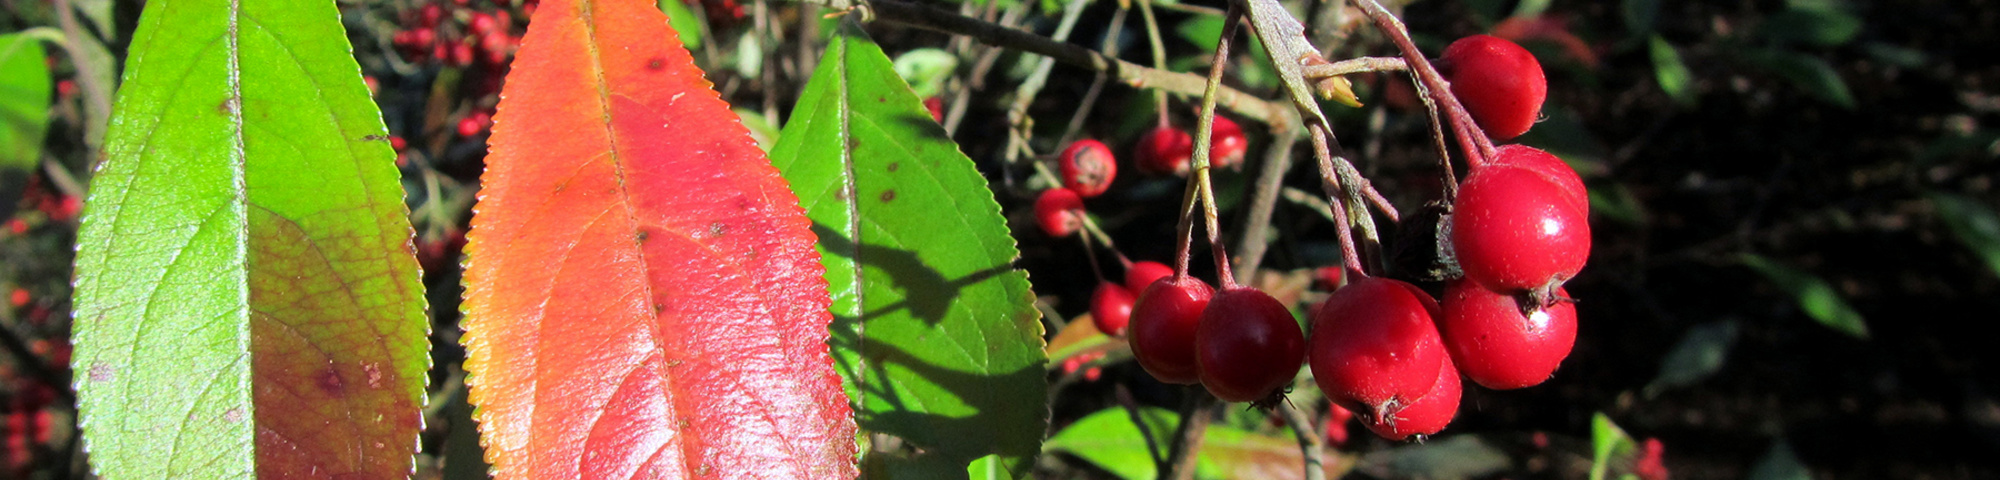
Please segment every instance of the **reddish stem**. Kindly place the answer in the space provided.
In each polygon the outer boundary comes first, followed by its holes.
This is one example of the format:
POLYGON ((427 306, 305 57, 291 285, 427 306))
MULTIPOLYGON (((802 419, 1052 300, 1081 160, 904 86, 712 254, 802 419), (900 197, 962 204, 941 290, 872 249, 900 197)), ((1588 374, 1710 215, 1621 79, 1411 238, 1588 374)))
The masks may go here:
POLYGON ((1495 148, 1491 140, 1479 130, 1463 106, 1450 91, 1449 85, 1410 38, 1404 25, 1375 0, 1354 0, 1356 4, 1399 49, 1415 76, 1429 91, 1429 96, 1440 104, 1452 120, 1454 132, 1461 147, 1467 154, 1469 168, 1479 168, 1493 153, 1495 148))

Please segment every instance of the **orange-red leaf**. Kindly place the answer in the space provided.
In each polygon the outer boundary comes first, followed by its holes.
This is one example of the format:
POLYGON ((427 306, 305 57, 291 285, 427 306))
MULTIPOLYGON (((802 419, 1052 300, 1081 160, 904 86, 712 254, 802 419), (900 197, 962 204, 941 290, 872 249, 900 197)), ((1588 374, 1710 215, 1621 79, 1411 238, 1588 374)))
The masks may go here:
POLYGON ((854 423, 828 353, 829 300, 808 222, 792 193, 668 28, 668 19, 648 0, 545 0, 536 12, 498 106, 480 202, 469 237, 465 328, 472 401, 497 478, 853 478, 854 423))

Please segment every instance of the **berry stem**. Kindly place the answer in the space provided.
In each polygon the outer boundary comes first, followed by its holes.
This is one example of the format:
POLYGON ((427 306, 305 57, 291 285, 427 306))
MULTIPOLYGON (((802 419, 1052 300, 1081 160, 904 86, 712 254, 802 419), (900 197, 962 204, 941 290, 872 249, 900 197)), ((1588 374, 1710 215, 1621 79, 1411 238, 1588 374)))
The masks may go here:
POLYGON ((1230 289, 1238 286, 1229 265, 1226 247, 1220 239, 1220 231, 1211 178, 1211 152, 1213 141, 1213 128, 1218 92, 1222 75, 1227 66, 1232 40, 1238 27, 1240 14, 1232 8, 1231 14, 1226 17, 1223 30, 1220 35, 1207 78, 1207 87, 1202 98, 1193 154, 1193 174, 1190 181, 1199 185, 1206 229, 1221 289, 1230 289))
POLYGON ((1095 278, 1100 284, 1106 281, 1091 241, 1090 235, 1077 235, 1077 237, 1082 244, 1091 270, 1095 278))
POLYGON ((1357 57, 1335 62, 1310 64, 1301 66, 1301 75, 1308 80, 1319 80, 1330 77, 1369 72, 1402 71, 1409 70, 1406 61, 1399 57, 1357 57))
MULTIPOLYGON (((1165 64, 1165 53, 1162 39, 1152 6, 1152 0, 1138 0, 1137 2, 1146 28, 1153 61, 1153 68, 1162 71, 1167 71, 1165 64)), ((1167 93, 1163 90, 1153 89, 1158 126, 1169 126, 1167 93)))
POLYGON ((1462 149, 1466 152, 1469 168, 1477 168, 1493 155, 1494 149, 1491 139, 1478 129, 1463 106, 1450 91, 1449 85, 1409 37, 1407 30, 1401 21, 1375 0, 1354 0, 1355 5, 1364 12, 1391 41, 1396 44, 1414 75, 1428 93, 1424 98, 1434 98, 1452 120, 1454 131, 1462 149))
POLYGON ((1312 146, 1322 174, 1322 183, 1329 201, 1328 205, 1337 224, 1337 238, 1342 250, 1344 268, 1362 277, 1367 276, 1354 241, 1345 199, 1340 194, 1341 186, 1337 177, 1328 174, 1332 169, 1333 158, 1328 145, 1329 137, 1324 126, 1317 124, 1309 124, 1308 129, 1312 137, 1312 146))

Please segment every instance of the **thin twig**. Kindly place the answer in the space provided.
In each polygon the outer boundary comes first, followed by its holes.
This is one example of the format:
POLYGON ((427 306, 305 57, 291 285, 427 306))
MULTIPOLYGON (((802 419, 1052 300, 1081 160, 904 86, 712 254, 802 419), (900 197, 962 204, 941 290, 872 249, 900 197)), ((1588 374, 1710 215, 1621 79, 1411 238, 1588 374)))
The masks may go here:
POLYGON ((1203 95, 1198 119, 1193 158, 1193 174, 1189 180, 1199 185, 1206 229, 1221 288, 1228 289, 1238 287, 1230 267, 1226 249, 1220 238, 1218 214, 1211 181, 1211 158, 1213 123, 1216 107, 1216 94, 1220 86, 1222 74, 1226 69, 1233 38, 1238 28, 1240 13, 1232 7, 1230 15, 1226 17, 1223 30, 1219 37, 1208 75, 1206 89, 1203 95))
POLYGON ((1300 448, 1304 463, 1304 480, 1325 480, 1325 474, 1321 443, 1322 436, 1318 434, 1313 421, 1303 412, 1288 402, 1279 402, 1276 407, 1289 428, 1293 431, 1300 448))
POLYGON ((1193 478, 1197 458, 1205 437, 1205 433, 1215 414, 1213 406, 1217 405, 1216 398, 1201 387, 1189 387, 1190 394, 1180 411, 1181 421, 1175 433, 1175 442, 1170 449, 1167 463, 1158 470, 1159 479, 1188 480, 1193 478))
POLYGON ((1151 431, 1151 427, 1144 419, 1141 411, 1135 399, 1127 386, 1121 383, 1115 385, 1114 395, 1119 404, 1125 409, 1139 431, 1146 444, 1149 457, 1153 460, 1156 465, 1166 464, 1166 452, 1161 451, 1156 438, 1151 431))
POLYGON ((1405 60, 1399 57, 1358 57, 1330 63, 1305 65, 1301 67, 1301 72, 1304 77, 1311 80, 1317 80, 1329 77, 1346 75, 1367 72, 1404 71, 1408 68, 1405 60))
POLYGON ((1310 143, 1313 148, 1321 175, 1322 186, 1328 199, 1328 205, 1337 221, 1336 236, 1342 249, 1344 268, 1364 276, 1368 275, 1362 263, 1353 238, 1350 216, 1338 177, 1332 174, 1334 158, 1329 147, 1329 136, 1323 125, 1309 124, 1308 129, 1312 137, 1310 143))
MULTIPOLYGON (((1153 68, 1165 71, 1165 52, 1157 21, 1152 8, 1153 0, 1138 0, 1139 6, 1146 29, 1153 62, 1153 68)), ((1157 126, 1169 126, 1168 107, 1168 102, 1165 91, 1153 90, 1157 119, 1157 126)))
MULTIPOLYGON (((967 35, 986 43, 1048 56, 1060 62, 1095 71, 1110 72, 1118 82, 1137 88, 1155 88, 1190 97, 1198 95, 1206 88, 1205 78, 1198 76, 1155 69, 1112 58, 1080 46, 1055 41, 1027 32, 1002 26, 931 7, 897 0, 872 0, 868 4, 876 18, 943 33, 967 35)), ((1244 117, 1269 125, 1289 125, 1297 122, 1294 111, 1229 87, 1220 89, 1218 104, 1244 117)), ((834 0, 806 0, 826 4, 834 0)))
POLYGON ((1245 225, 1237 250, 1236 275, 1243 278, 1253 278, 1268 249, 1269 243, 1266 236, 1284 175, 1290 168, 1293 148, 1299 137, 1299 129, 1287 128, 1280 131, 1267 149, 1249 209, 1246 214, 1245 225))

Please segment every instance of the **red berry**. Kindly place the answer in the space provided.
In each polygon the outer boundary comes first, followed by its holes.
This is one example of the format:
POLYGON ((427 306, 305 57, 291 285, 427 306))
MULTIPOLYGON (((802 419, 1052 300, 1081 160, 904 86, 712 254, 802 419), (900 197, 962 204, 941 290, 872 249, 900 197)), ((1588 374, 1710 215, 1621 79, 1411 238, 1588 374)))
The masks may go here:
POLYGON ((1253 402, 1280 394, 1297 374, 1305 355, 1305 337, 1286 305, 1262 291, 1247 287, 1235 287, 1216 293, 1201 314, 1195 335, 1195 346, 1199 378, 1208 391, 1224 401, 1253 402))
POLYGON ((1570 165, 1554 155, 1538 149, 1516 144, 1499 145, 1488 167, 1506 166, 1526 169, 1542 175, 1564 193, 1565 197, 1583 211, 1588 212, 1589 206, 1588 193, 1582 180, 1570 165))
POLYGON ((1443 315, 1438 324, 1442 340, 1461 371, 1479 385, 1496 390, 1523 388, 1539 384, 1549 378, 1572 349, 1577 329, 1574 304, 1560 301, 1545 308, 1532 308, 1526 315, 1518 297, 1492 292, 1470 281, 1459 280, 1448 283, 1442 305, 1443 315))
POLYGON ((1107 190, 1116 175, 1117 167, 1116 162, 1108 147, 1096 140, 1084 139, 1073 142, 1061 154, 1059 160, 1060 173, 1064 187, 1076 192, 1080 196, 1086 198, 1098 196, 1107 190))
POLYGON ((1525 133, 1538 118, 1547 93, 1547 83, 1543 70, 1533 55, 1513 42, 1488 35, 1476 35, 1460 39, 1448 46, 1439 62, 1455 96, 1459 99, 1479 127, 1495 140, 1507 140, 1525 133))
POLYGON ((18 308, 25 306, 32 301, 32 297, 29 291, 25 289, 17 287, 11 291, 9 298, 10 303, 13 307, 18 308))
POLYGON ((1215 115, 1214 120, 1211 141, 1211 161, 1216 168, 1234 168, 1242 163, 1247 153, 1247 140, 1240 126, 1235 122, 1221 115, 1215 115))
POLYGON ((1350 437, 1347 428, 1347 423, 1354 415, 1352 411, 1335 403, 1329 405, 1328 413, 1325 419, 1325 427, 1327 444, 1336 447, 1344 445, 1350 437))
POLYGON ((494 30, 497 24, 492 16, 481 12, 474 12, 470 16, 467 22, 467 27, 469 31, 475 34, 485 34, 494 30))
POLYGON ((457 67, 463 67, 471 65, 475 59, 475 52, 473 47, 470 43, 462 42, 458 42, 450 45, 449 56, 448 60, 451 65, 457 67))
POLYGON ((436 40, 436 33, 432 28, 424 27, 410 31, 409 41, 412 46, 419 47, 431 46, 436 40))
POLYGON ((64 195, 59 199, 54 209, 50 213, 51 219, 57 221, 68 221, 75 218, 80 213, 82 206, 81 199, 75 196, 64 195))
POLYGON ((406 140, 399 136, 391 135, 389 138, 389 143, 393 150, 399 152, 405 149, 407 146, 406 140))
POLYGON ((930 114, 934 121, 939 122, 943 122, 944 118, 943 101, 941 97, 931 96, 923 99, 923 105, 930 114))
POLYGON ((1353 410, 1374 415, 1393 414, 1430 392, 1438 382, 1439 364, 1446 361, 1448 354, 1442 346, 1432 319, 1438 316, 1439 306, 1426 294, 1406 282, 1378 277, 1362 277, 1335 291, 1312 311, 1313 331, 1309 353, 1309 362, 1317 383, 1330 398, 1353 410))
POLYGON ((1127 269, 1124 280, 1125 287, 1131 292, 1142 292, 1159 279, 1173 276, 1173 269, 1159 262, 1149 261, 1139 261, 1131 264, 1127 269))
POLYGON ((1091 309, 1093 324, 1099 331, 1112 336, 1123 336, 1130 318, 1135 300, 1131 292, 1119 284, 1108 282, 1100 282, 1093 295, 1091 309))
POLYGON ((7 230, 15 235, 24 235, 29 229, 25 221, 19 218, 11 218, 4 223, 7 230))
POLYGON ((1664 464, 1664 445, 1656 438, 1648 438, 1643 443, 1641 456, 1636 463, 1632 473, 1642 480, 1666 480, 1670 478, 1669 472, 1664 464))
POLYGON ((507 61, 514 39, 503 32, 492 32, 484 35, 480 38, 479 51, 484 54, 483 59, 490 65, 504 65, 507 61))
POLYGON ((1462 397, 1462 384, 1457 370, 1449 358, 1445 358, 1440 364, 1440 370, 1435 374, 1439 377, 1431 390, 1406 407, 1387 415, 1372 416, 1363 422, 1365 426, 1378 435, 1389 440, 1402 440, 1414 435, 1432 435, 1446 427, 1454 418, 1462 397))
POLYGON ((1540 299, 1547 299, 1554 288, 1578 273, 1587 259, 1591 243, 1587 210, 1578 207, 1572 196, 1542 174, 1530 169, 1506 166, 1487 166, 1471 173, 1462 186, 1454 208, 1450 235, 1456 257, 1466 277, 1489 289, 1505 294, 1532 293, 1540 299))
POLYGON ((457 126, 457 133, 463 137, 473 137, 485 131, 489 126, 491 119, 490 114, 483 111, 474 111, 463 117, 457 126))
POLYGON ((1044 232, 1053 237, 1065 237, 1074 233, 1082 227, 1083 205, 1080 197, 1070 190, 1058 188, 1053 188, 1041 192, 1034 205, 1034 213, 1037 223, 1044 232))
POLYGON ((421 28, 428 29, 436 27, 443 17, 443 11, 441 6, 434 4, 426 4, 420 8, 418 16, 418 23, 421 28))
POLYGON ((1184 176, 1192 169, 1190 164, 1193 151, 1193 138, 1185 131, 1164 124, 1149 131, 1141 137, 1135 149, 1135 162, 1140 172, 1155 175, 1172 174, 1184 176))
POLYGON ((56 91, 59 98, 69 98, 74 96, 77 92, 77 85, 73 80, 67 79, 56 82, 56 91))
POLYGON ((1190 276, 1161 278, 1142 293, 1134 306, 1127 335, 1135 357, 1143 368, 1161 382, 1179 384, 1193 384, 1199 381, 1195 347, 1196 330, 1203 312, 1213 296, 1213 289, 1203 281, 1190 276))

